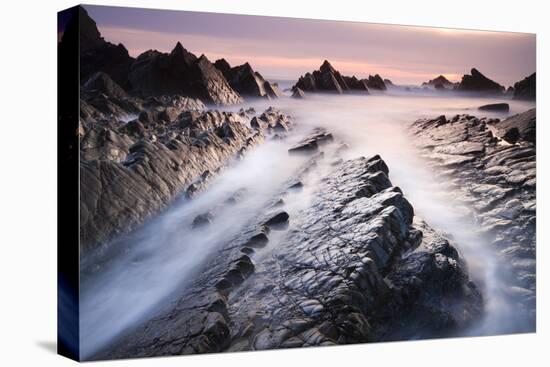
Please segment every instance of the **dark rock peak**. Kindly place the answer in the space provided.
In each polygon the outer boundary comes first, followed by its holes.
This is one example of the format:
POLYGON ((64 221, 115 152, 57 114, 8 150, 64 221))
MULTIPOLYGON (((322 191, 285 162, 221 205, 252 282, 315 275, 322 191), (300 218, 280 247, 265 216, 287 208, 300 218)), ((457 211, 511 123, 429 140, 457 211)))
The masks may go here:
POLYGON ((229 63, 223 58, 215 61, 214 65, 217 69, 221 71, 224 76, 228 81, 231 77, 231 67, 229 63))
POLYGON ((231 88, 223 74, 203 55, 198 58, 192 53, 188 51, 179 42, 170 53, 164 53, 154 50, 150 50, 141 54, 132 65, 128 76, 134 92, 140 95, 171 95, 178 94, 189 97, 201 99, 205 102, 220 105, 234 104, 242 102, 240 95, 231 88))
POLYGON ((171 52, 171 55, 176 56, 183 56, 189 52, 182 46, 182 44, 178 41, 177 43, 171 52))
POLYGON ((333 67, 329 62, 328 60, 324 60, 324 61, 320 67, 320 71, 323 72, 329 72, 336 73, 336 71, 333 67))
POLYGON ((439 75, 439 76, 427 82, 422 83, 422 87, 426 88, 428 87, 432 87, 437 90, 453 89, 457 87, 459 83, 454 83, 450 81, 443 75, 439 75))
POLYGON ((316 70, 311 73, 309 72, 299 78, 299 79, 292 89, 293 91, 298 87, 301 91, 314 92, 334 92, 340 94, 351 91, 356 91, 369 92, 365 81, 359 80, 354 76, 344 76, 333 67, 328 60, 324 60, 324 61, 318 70, 316 70))
POLYGON ((439 76, 433 79, 423 83, 422 85, 434 85, 439 83, 440 84, 450 84, 448 85, 454 84, 448 80, 445 76, 441 75, 439 75, 439 76))
POLYGON ((217 67, 231 69, 231 67, 229 63, 225 58, 221 58, 221 59, 216 60, 214 64, 217 67))
POLYGON ((505 91, 505 88, 501 85, 488 78, 480 72, 475 68, 471 68, 471 75, 464 75, 461 81, 457 87, 457 90, 465 91, 478 92, 482 92, 501 93, 505 91))
POLYGON ((101 36, 96 23, 88 14, 83 6, 79 6, 79 28, 80 44, 81 50, 85 49, 94 48, 101 46, 105 41, 101 36))
POLYGON ((369 89, 382 90, 386 90, 387 88, 384 82, 384 81, 379 74, 375 74, 374 76, 370 75, 369 76, 366 82, 369 89))
POLYGON ((102 38, 95 22, 88 14, 83 6, 78 6, 78 10, 67 24, 59 46, 60 58, 73 58, 78 56, 74 54, 74 43, 78 41, 80 64, 80 81, 81 85, 91 77, 95 73, 100 71, 106 73, 118 84, 123 87, 128 87, 128 81, 127 77, 130 66, 134 60, 128 53, 127 49, 121 44, 116 45, 108 42, 102 38))
POLYGON ((514 84, 513 93, 514 99, 535 100, 536 98, 536 73, 534 73, 522 80, 514 84))
POLYGON ((472 68, 471 71, 471 75, 474 77, 478 77, 485 78, 485 76, 475 68, 472 68))
POLYGON ((242 95, 255 97, 274 98, 280 97, 281 93, 278 89, 277 85, 266 80, 265 80, 261 74, 253 69, 251 65, 247 62, 241 65, 231 67, 228 61, 222 58, 216 61, 214 65, 225 77, 233 89, 234 89, 242 95))

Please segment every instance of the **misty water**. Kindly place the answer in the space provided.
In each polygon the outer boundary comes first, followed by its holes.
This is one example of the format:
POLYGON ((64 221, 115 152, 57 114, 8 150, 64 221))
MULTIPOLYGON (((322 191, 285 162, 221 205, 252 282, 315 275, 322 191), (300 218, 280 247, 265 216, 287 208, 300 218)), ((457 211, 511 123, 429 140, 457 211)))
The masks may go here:
MULTIPOLYGON (((388 164, 392 184, 400 187, 415 209, 415 214, 427 221, 431 226, 449 234, 468 264, 471 277, 482 290, 485 306, 485 317, 460 335, 486 335, 529 331, 531 326, 526 324, 514 307, 513 294, 509 292, 509 275, 504 264, 499 263, 496 251, 470 216, 464 215, 469 210, 456 200, 447 183, 419 155, 408 134, 407 127, 418 118, 469 113, 481 117, 485 116, 502 118, 534 107, 534 103, 506 100, 510 105, 510 113, 500 114, 477 111, 477 106, 504 101, 500 99, 424 94, 387 93, 383 95, 360 96, 310 95, 304 100, 282 98, 272 101, 260 101, 230 108, 236 110, 252 106, 260 113, 269 106, 273 106, 292 116, 296 124, 294 132, 284 141, 268 141, 247 154, 243 160, 234 162, 212 181, 207 190, 192 200, 179 198, 165 211, 119 242, 116 247, 125 250, 97 256, 109 257, 109 262, 97 269, 96 258, 83 259, 82 268, 84 273, 81 292, 81 339, 82 354, 86 358, 106 347, 120 334, 150 317, 183 293, 208 257, 241 232, 245 225, 262 211, 267 201, 277 195, 286 182, 307 158, 289 156, 286 149, 314 127, 325 127, 337 138, 350 146, 345 158, 379 154, 388 164), (213 223, 205 228, 192 229, 191 224, 196 216, 214 208, 216 213, 213 223), (235 205, 224 204, 236 191, 244 193, 235 205)), ((307 205, 315 191, 316 177, 307 183, 305 192, 291 199, 286 209, 292 217, 307 205)), ((320 170, 330 170, 328 164, 320 170)), ((269 246, 277 245, 275 239, 269 246)))

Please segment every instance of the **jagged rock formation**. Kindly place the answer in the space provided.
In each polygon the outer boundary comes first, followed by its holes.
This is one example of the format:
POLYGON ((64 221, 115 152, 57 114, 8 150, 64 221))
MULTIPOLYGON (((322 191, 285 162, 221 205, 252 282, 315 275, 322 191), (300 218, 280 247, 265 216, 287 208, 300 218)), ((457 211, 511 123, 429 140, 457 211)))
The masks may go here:
MULTIPOLYGON (((80 41, 80 72, 82 85, 99 72, 106 74, 127 93, 141 97, 168 95, 177 95, 200 99, 204 102, 219 105, 235 104, 243 101, 239 93, 230 84, 243 91, 243 95, 276 97, 282 95, 277 86, 264 80, 260 74, 252 70, 248 63, 234 68, 229 68, 229 80, 203 55, 197 57, 186 49, 178 42, 171 53, 164 53, 154 50, 145 51, 135 59, 129 56, 127 49, 122 44, 116 45, 109 43, 102 38, 96 24, 83 7, 79 6, 78 14, 68 24, 64 32, 68 37, 77 33, 80 41)), ((62 56, 64 47, 63 37, 59 45, 62 56)))
POLYGON ((144 100, 135 98, 129 99, 117 85, 105 74, 96 74, 84 85, 81 104, 86 113, 81 116, 80 138, 81 142, 81 212, 81 252, 84 256, 89 250, 109 241, 118 234, 128 231, 165 207, 177 196, 186 191, 190 197, 204 187, 209 177, 233 159, 242 156, 246 150, 263 140, 265 132, 276 131, 280 133, 289 130, 293 121, 272 107, 259 117, 273 124, 255 129, 249 127, 249 119, 236 113, 206 111, 202 102, 181 96, 163 97, 150 97, 144 100), (118 114, 133 114, 138 117, 125 124, 117 118, 118 114), (98 95, 102 96, 100 102, 111 108, 104 112, 97 101, 98 95))
POLYGON ((432 161, 436 170, 451 178, 453 183, 453 192, 458 192, 456 199, 464 203, 466 208, 473 208, 473 217, 492 239, 492 245, 502 256, 503 267, 510 267, 515 277, 509 282, 507 291, 519 304, 517 314, 526 318, 529 328, 534 325, 535 318, 536 284, 535 280, 536 182, 536 149, 535 145, 536 111, 533 109, 505 120, 478 118, 468 115, 458 115, 449 120, 442 116, 435 119, 424 119, 416 121, 412 126, 416 143, 421 147, 426 157, 432 161))
POLYGON ((81 82, 84 83, 91 76, 99 71, 106 73, 118 84, 126 88, 128 87, 128 80, 127 76, 134 59, 130 57, 126 48, 122 44, 116 45, 105 41, 101 36, 97 28, 95 21, 91 19, 85 9, 81 5, 78 8, 78 16, 74 16, 67 25, 60 43, 59 47, 63 48, 63 38, 70 37, 71 33, 77 33, 80 44, 80 68, 81 82))
POLYGON ((374 76, 370 75, 366 81, 366 84, 369 89, 380 90, 386 90, 387 88, 384 82, 384 81, 379 74, 375 74, 374 76))
POLYGON ((272 133, 282 133, 286 132, 292 128, 292 121, 290 117, 283 114, 278 110, 272 107, 267 108, 261 115, 253 117, 250 121, 250 127, 256 130, 265 131, 272 133))
POLYGON ((451 89, 451 90, 457 87, 458 83, 454 83, 448 80, 445 76, 441 75, 439 75, 439 76, 427 82, 422 83, 422 87, 430 87, 436 89, 451 89))
POLYGON ((461 81, 456 88, 457 90, 462 91, 470 92, 493 93, 499 94, 505 92, 505 87, 491 80, 485 76, 476 69, 472 67, 471 71, 471 75, 466 74, 463 76, 461 81))
POLYGON ((298 82, 292 87, 292 90, 299 89, 306 92, 329 92, 341 94, 352 91, 368 92, 367 84, 365 80, 359 80, 354 76, 351 77, 343 76, 336 70, 332 66, 326 59, 318 70, 317 70, 312 73, 307 73, 299 78, 298 82))
MULTIPOLYGON (((243 234, 228 242, 220 252, 204 265, 204 269, 182 297, 155 317, 125 336, 99 357, 106 358, 135 357, 328 345, 417 337, 438 336, 449 330, 466 326, 481 313, 481 296, 467 276, 463 260, 448 240, 420 220, 414 220, 413 208, 397 187, 393 187, 388 178, 388 168, 379 156, 368 159, 360 158, 340 163, 323 181, 311 205, 295 218, 274 205, 281 199, 275 198, 265 205, 269 209, 261 216, 252 220, 243 234), (255 256, 269 243, 271 231, 286 230, 282 239, 268 256, 255 256)), ((312 157, 296 175, 299 180, 324 159, 321 153, 312 157)))
POLYGON ((169 54, 151 50, 139 55, 131 67, 128 77, 135 93, 146 96, 153 95, 172 95, 177 94, 200 99, 204 102, 220 105, 234 104, 242 102, 242 98, 229 84, 221 72, 203 55, 198 58, 187 50, 178 42, 174 48, 169 54))
POLYGON ((261 74, 253 70, 249 63, 233 67, 223 58, 216 61, 214 65, 217 69, 221 71, 233 89, 235 90, 243 96, 271 98, 279 98, 282 94, 277 85, 271 83, 263 78, 261 74))
POLYGON ((534 73, 522 80, 514 84, 514 90, 513 97, 514 99, 531 100, 536 100, 536 73, 534 73))

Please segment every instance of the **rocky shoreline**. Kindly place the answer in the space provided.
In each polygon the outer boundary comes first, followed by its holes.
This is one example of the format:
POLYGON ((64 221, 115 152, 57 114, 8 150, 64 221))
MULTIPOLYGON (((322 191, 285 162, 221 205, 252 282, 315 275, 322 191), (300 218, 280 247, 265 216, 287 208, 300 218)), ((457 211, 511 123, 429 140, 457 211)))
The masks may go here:
MULTIPOLYGON (((84 101, 88 107, 88 116, 82 116, 80 132, 82 157, 80 170, 81 184, 81 249, 84 256, 90 250, 106 244, 116 236, 129 231, 160 211, 182 193, 192 196, 205 185, 208 180, 232 160, 241 158, 248 150, 265 139, 266 133, 282 134, 292 127, 292 121, 278 110, 270 109, 258 116, 251 116, 244 111, 235 113, 207 110, 200 101, 180 96, 142 99, 132 98, 132 108, 143 108, 136 119, 125 122, 111 116, 121 113, 119 105, 130 103, 126 100, 105 112, 111 112, 107 116, 97 108, 97 101, 90 99, 84 101)), ((115 82, 102 75, 111 89, 93 90, 105 97, 107 107, 119 100, 114 91, 119 90, 115 82)))
MULTIPOLYGON (((203 270, 181 297, 155 317, 130 332, 99 358, 111 358, 284 348, 354 343, 401 339, 414 335, 422 337, 441 336, 468 325, 481 315, 483 302, 479 291, 469 279, 464 261, 449 240, 414 215, 413 209, 398 187, 393 186, 388 178, 388 168, 380 157, 360 158, 340 162, 336 142, 328 142, 322 152, 307 152, 312 156, 281 190, 281 194, 266 203, 264 213, 250 223, 240 236, 230 241, 203 266, 203 270), (307 182, 307 177, 327 161, 338 162, 323 179, 311 205, 290 217, 281 201, 297 182, 307 182), (271 244, 271 235, 281 231, 275 244, 271 244), (411 315, 394 321, 395 314, 411 315)), ((307 138, 303 144, 310 144, 312 138, 307 138)))
MULTIPOLYGON (((390 169, 378 154, 350 158, 344 153, 349 147, 337 133, 317 122, 306 134, 286 111, 271 107, 256 111, 244 104, 254 99, 268 100, 285 97, 277 84, 268 81, 248 63, 232 66, 223 57, 212 63, 203 55, 197 57, 178 42, 170 52, 150 50, 132 58, 124 46, 106 42, 82 6, 79 25, 69 24, 65 32, 80 32, 82 42, 79 128, 77 132, 80 144, 80 252, 83 283, 109 267, 120 256, 131 255, 131 236, 182 197, 191 202, 208 192, 212 180, 226 168, 235 166, 259 145, 271 141, 288 143, 287 156, 303 160, 273 196, 261 198, 261 208, 245 212, 246 225, 233 228, 236 235, 223 233, 223 241, 193 265, 198 268, 187 280, 175 279, 179 287, 153 316, 142 318, 89 358, 96 359, 257 350, 428 338, 459 335, 480 320, 487 310, 482 285, 475 282, 454 238, 415 215, 414 205, 390 179, 390 169)), ((527 319, 527 329, 534 329, 536 309, 536 109, 501 120, 464 114, 420 119, 408 126, 410 138, 435 174, 444 179, 457 202, 463 203, 465 216, 472 217, 512 276, 505 287, 519 313, 527 319)), ((341 74, 326 59, 318 70, 303 75, 289 91, 295 99, 307 98, 310 93, 370 95, 403 88, 376 74, 363 79, 341 74)), ((423 88, 502 97, 509 92, 508 99, 535 100, 535 73, 508 90, 474 69, 455 84, 442 75, 423 84, 423 88)), ((248 193, 239 189, 199 213, 176 223, 185 231, 201 234, 248 193)), ((476 113, 509 113, 509 103, 491 103, 480 106, 476 113)), ((151 247, 156 251, 162 246, 154 242, 151 247)))
POLYGON ((536 294, 536 110, 533 109, 503 120, 477 117, 470 115, 457 115, 448 120, 444 115, 434 119, 419 119, 411 125, 411 132, 424 157, 430 162, 436 171, 441 173, 451 185, 449 192, 455 193, 457 201, 463 203, 465 210, 491 238, 491 244, 499 255, 504 258, 503 265, 511 268, 514 278, 509 282, 507 292, 518 301, 518 314, 524 314, 529 320, 530 325, 535 325, 536 294))

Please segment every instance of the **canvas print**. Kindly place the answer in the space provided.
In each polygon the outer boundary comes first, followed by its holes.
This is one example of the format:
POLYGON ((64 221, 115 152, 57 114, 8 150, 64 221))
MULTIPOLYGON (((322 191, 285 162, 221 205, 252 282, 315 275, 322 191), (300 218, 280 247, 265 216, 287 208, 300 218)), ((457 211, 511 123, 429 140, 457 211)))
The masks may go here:
POLYGON ((536 36, 532 34, 241 15, 82 5, 58 13, 60 175, 60 206, 59 341, 61 353, 80 360, 93 360, 244 351, 536 332, 536 36))

